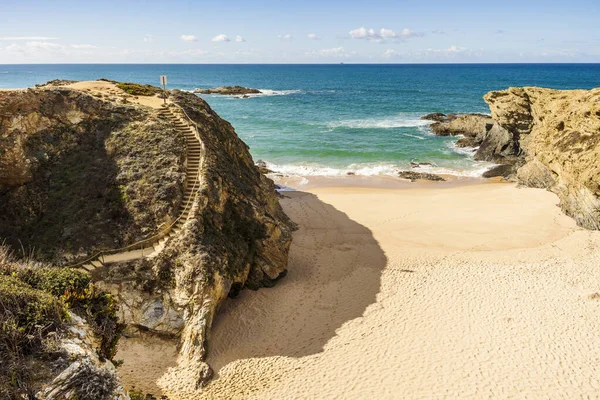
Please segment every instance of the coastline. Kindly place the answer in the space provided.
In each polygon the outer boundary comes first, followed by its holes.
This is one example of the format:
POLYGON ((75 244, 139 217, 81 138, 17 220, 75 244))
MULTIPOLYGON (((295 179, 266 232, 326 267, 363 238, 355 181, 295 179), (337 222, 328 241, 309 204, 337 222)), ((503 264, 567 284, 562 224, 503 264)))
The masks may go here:
POLYGON ((281 192, 294 191, 304 191, 319 188, 348 187, 379 189, 401 189, 434 188, 445 189, 464 186, 477 185, 495 183, 510 183, 508 182, 503 182, 501 177, 490 178, 476 177, 470 177, 442 174, 435 174, 445 179, 445 181, 434 181, 419 179, 413 182, 407 179, 385 175, 372 175, 368 176, 360 175, 332 176, 309 176, 287 175, 274 173, 266 175, 282 188, 281 192))

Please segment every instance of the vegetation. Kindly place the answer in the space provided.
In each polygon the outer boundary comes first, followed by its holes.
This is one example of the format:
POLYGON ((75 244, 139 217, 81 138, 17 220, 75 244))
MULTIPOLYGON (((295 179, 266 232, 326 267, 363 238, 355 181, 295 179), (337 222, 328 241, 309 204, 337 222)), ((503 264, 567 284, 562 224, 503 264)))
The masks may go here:
POLYGON ((85 318, 101 342, 98 351, 100 357, 112 359, 116 351, 116 346, 122 327, 117 320, 117 307, 110 294, 98 290, 91 284, 89 275, 78 271, 61 268, 41 267, 28 263, 18 262, 11 257, 6 247, 0 247, 0 327, 0 398, 19 398, 24 394, 31 395, 35 388, 32 382, 39 373, 36 361, 51 361, 59 356, 57 343, 68 321, 68 312, 71 311, 85 318))
POLYGON ((160 93, 161 89, 157 87, 150 85, 145 85, 133 83, 125 82, 117 82, 116 86, 127 93, 136 96, 153 96, 160 93))

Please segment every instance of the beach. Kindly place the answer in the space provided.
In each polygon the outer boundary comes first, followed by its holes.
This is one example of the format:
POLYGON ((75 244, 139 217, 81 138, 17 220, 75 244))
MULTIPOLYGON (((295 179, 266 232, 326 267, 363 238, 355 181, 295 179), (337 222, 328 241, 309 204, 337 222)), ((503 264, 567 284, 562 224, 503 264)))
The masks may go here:
POLYGON ((142 389, 158 389, 171 398, 243 399, 290 399, 333 398, 343 399, 522 398, 589 398, 597 395, 600 385, 596 361, 600 356, 600 310, 597 305, 600 297, 600 233, 581 229, 556 206, 558 197, 544 190, 517 187, 509 183, 489 183, 476 185, 398 189, 347 187, 317 187, 304 192, 286 192, 281 202, 287 214, 298 224, 291 249, 288 275, 273 288, 242 292, 237 299, 227 299, 213 324, 207 362, 213 367, 216 376, 200 393, 180 393, 166 374, 151 383, 172 365, 175 352, 164 352, 164 343, 137 349, 136 357, 123 357, 131 348, 125 339, 120 343, 124 384, 142 389))

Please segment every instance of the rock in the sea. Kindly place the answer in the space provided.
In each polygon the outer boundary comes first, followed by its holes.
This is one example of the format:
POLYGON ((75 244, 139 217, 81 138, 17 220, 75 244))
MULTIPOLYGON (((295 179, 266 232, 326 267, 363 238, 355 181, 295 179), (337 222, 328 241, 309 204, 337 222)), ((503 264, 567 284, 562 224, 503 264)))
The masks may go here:
POLYGON ((248 88, 240 86, 224 86, 222 87, 203 89, 198 88, 194 89, 193 93, 204 94, 208 94, 231 95, 239 95, 258 94, 263 93, 259 90, 254 88, 248 88))
POLYGON ((442 121, 431 124, 431 128, 434 133, 439 136, 450 136, 463 135, 467 137, 472 137, 474 138, 486 132, 486 125, 493 122, 490 116, 479 114, 464 114, 466 115, 451 116, 447 116, 447 119, 442 121))
POLYGON ((427 162, 419 162, 411 161, 410 164, 411 168, 418 168, 422 166, 433 166, 433 163, 427 162))
POLYGON ((448 117, 446 114, 437 112, 439 113, 431 113, 421 117, 420 119, 423 120, 427 120, 439 122, 443 122, 447 121, 448 117))
POLYGON ((258 160, 255 165, 257 166, 259 170, 262 174, 267 174, 275 172, 269 169, 266 162, 262 160, 258 160))
POLYGON ((565 213, 573 217, 579 225, 591 229, 600 229, 600 89, 586 90, 569 90, 565 91, 530 87, 491 92, 485 95, 484 100, 489 104, 493 119, 500 127, 508 132, 503 134, 503 138, 508 138, 506 149, 490 146, 496 149, 496 154, 501 156, 506 151, 512 156, 518 148, 520 163, 526 164, 518 169, 517 176, 521 184, 536 187, 545 187, 558 195, 561 207, 565 213))
POLYGON ((401 171, 397 173, 400 178, 407 179, 413 182, 417 180, 421 180, 442 181, 446 181, 443 177, 433 174, 429 173, 410 171, 401 171))

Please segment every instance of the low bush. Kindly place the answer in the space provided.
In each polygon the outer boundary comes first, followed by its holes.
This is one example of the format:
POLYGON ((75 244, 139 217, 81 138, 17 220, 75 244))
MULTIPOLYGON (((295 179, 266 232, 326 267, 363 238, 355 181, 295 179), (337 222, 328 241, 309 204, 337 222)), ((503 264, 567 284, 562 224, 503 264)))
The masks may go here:
POLYGON ((40 268, 30 267, 12 260, 6 249, 0 245, 0 326, 0 398, 17 398, 30 390, 30 381, 34 373, 26 360, 34 359, 41 360, 52 358, 53 349, 47 343, 47 337, 54 335, 59 337, 68 318, 68 310, 85 318, 92 329, 101 341, 98 353, 101 358, 112 359, 115 355, 117 342, 123 326, 118 323, 117 312, 118 308, 111 294, 98 290, 90 281, 90 275, 73 269, 44 267, 40 268))
POLYGON ((161 92, 160 88, 150 85, 143 85, 134 83, 124 82, 119 82, 115 84, 118 88, 124 91, 129 94, 137 96, 153 96, 161 92))

